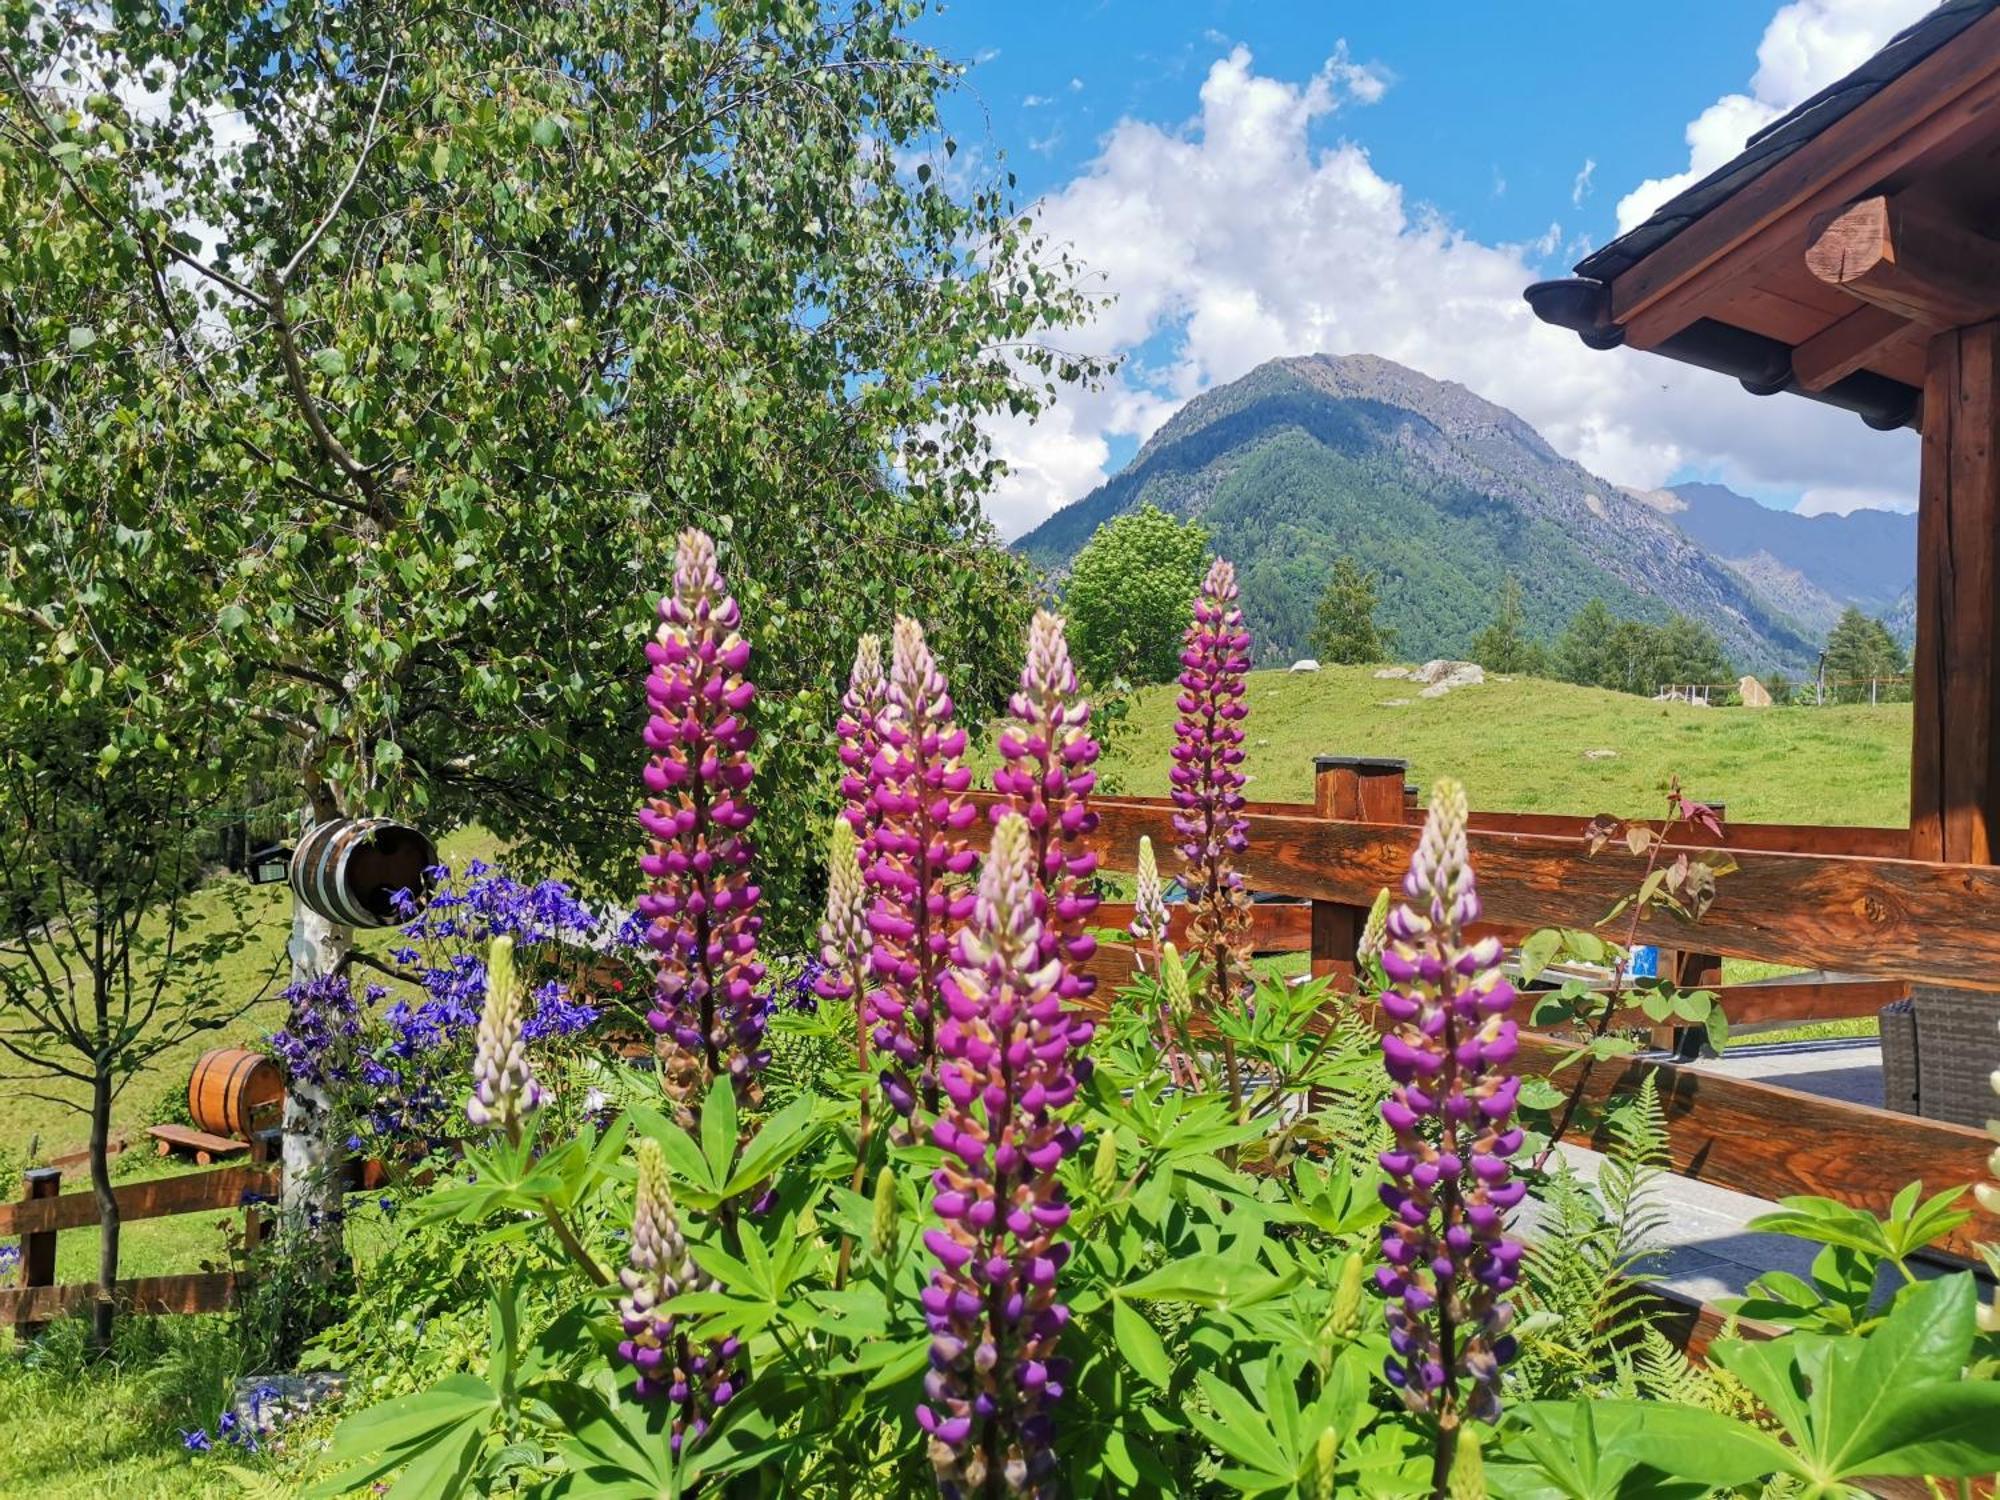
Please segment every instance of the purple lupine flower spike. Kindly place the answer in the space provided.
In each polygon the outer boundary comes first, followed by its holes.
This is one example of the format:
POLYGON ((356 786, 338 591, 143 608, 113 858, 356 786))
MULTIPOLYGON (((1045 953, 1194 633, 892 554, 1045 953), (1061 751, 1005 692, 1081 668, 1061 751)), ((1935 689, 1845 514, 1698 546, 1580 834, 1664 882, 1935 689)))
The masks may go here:
POLYGON ((733 1365, 741 1351, 739 1340, 729 1338, 694 1353, 686 1334, 677 1328, 671 1302, 684 1291, 720 1289, 717 1282, 703 1278, 688 1248, 673 1200, 663 1152, 655 1140, 642 1137, 636 1147, 638 1175, 628 1263, 618 1276, 625 1293, 618 1305, 623 1337, 617 1347, 618 1356, 638 1372, 633 1394, 640 1400, 666 1399, 676 1408, 669 1439, 674 1452, 703 1435, 714 1412, 731 1401, 741 1377, 733 1365))
POLYGON ((1219 996, 1238 996, 1250 987, 1248 900, 1235 862, 1247 845, 1247 825, 1243 817, 1245 678, 1249 665, 1250 634, 1244 627, 1233 566, 1220 558, 1212 564, 1193 605, 1193 618, 1185 634, 1170 782, 1191 913, 1188 948, 1208 964, 1219 996))
POLYGON ((842 698, 837 730, 842 774, 840 783, 844 815, 860 841, 864 858, 873 863, 872 841, 878 814, 874 804, 875 762, 880 746, 880 724, 887 700, 887 681, 884 675, 879 639, 870 633, 859 638, 847 689, 842 698))
POLYGON ((1009 800, 991 810, 996 823, 1013 811, 1025 818, 1029 828, 1037 920, 1041 923, 1040 960, 1061 962, 1060 998, 1071 1003, 1087 998, 1096 985, 1086 968, 1097 947, 1086 926, 1099 901, 1086 884, 1097 868, 1097 855, 1084 846, 1099 820, 1088 804, 1100 747, 1089 731, 1090 707, 1078 694, 1078 679, 1070 658, 1061 618, 1045 610, 1036 612, 1030 628, 1026 664, 996 742, 1001 761, 993 776, 994 788, 1009 800))
POLYGON ((878 818, 869 882, 876 890, 870 919, 875 986, 866 1001, 875 1044, 885 1054, 884 1093, 899 1114, 912 1115, 920 1095, 927 1109, 936 1107, 935 1038, 941 981, 950 965, 950 935, 972 910, 972 897, 955 883, 973 867, 975 857, 965 835, 978 810, 964 798, 972 777, 962 760, 968 737, 955 723, 953 701, 916 620, 899 617, 894 626, 891 665, 874 766, 873 802, 878 818))
POLYGON ((1392 1351, 1385 1372, 1412 1409, 1454 1424, 1460 1412, 1491 1422, 1499 1412, 1500 1367, 1514 1356, 1511 1306, 1502 1298, 1516 1283, 1523 1246, 1505 1235, 1507 1216, 1526 1193, 1507 1162, 1522 1144, 1522 1132, 1511 1123, 1521 1080, 1511 1069, 1517 1050, 1517 1024, 1508 1015, 1517 993, 1501 972, 1502 946, 1494 937, 1469 944, 1464 935, 1482 911, 1467 848, 1467 801, 1462 785, 1441 780, 1402 889, 1407 900, 1390 911, 1379 960, 1390 983, 1380 1002, 1391 1027, 1383 1036, 1384 1065, 1394 1085, 1381 1110, 1396 1139, 1380 1160, 1390 1179, 1382 1191, 1391 1216, 1381 1235, 1386 1264, 1377 1270, 1377 1283, 1390 1298, 1387 1313, 1392 1351))
POLYGON ((686 1121, 709 1079, 727 1074, 745 1101, 755 1098, 754 1078, 770 1056, 762 1044, 766 1010, 755 992, 765 972, 757 954, 759 889, 750 878, 753 847, 748 832, 756 812, 748 798, 755 733, 747 716, 755 690, 744 675, 750 653, 737 604, 724 587, 711 538, 692 528, 679 537, 672 592, 660 601, 657 638, 646 648, 652 667, 646 688, 653 711, 644 735, 652 756, 644 771, 649 800, 639 817, 654 845, 640 863, 654 884, 638 903, 657 959, 655 1001, 647 1020, 660 1039, 663 1083, 686 1121))
POLYGON ((922 1299, 933 1340, 924 1402, 916 1408, 946 1500, 1004 1492, 1037 1497, 1055 1494, 1052 1415, 1068 1377, 1068 1362, 1053 1353, 1069 1311, 1055 1300, 1055 1281, 1071 1250, 1058 1236, 1071 1213, 1055 1174, 1062 1160, 1081 1149, 1081 1132, 1061 1119, 1078 1090, 1075 1049, 1087 1035, 1072 1024, 1059 993, 1061 964, 1041 957, 1041 924, 1036 920, 1032 833, 1024 817, 1010 813, 996 826, 979 882, 975 910, 959 941, 959 962, 944 990, 947 1015, 938 1033, 942 1103, 930 1134, 947 1158, 933 1178, 938 1226, 925 1231, 924 1242, 938 1262, 922 1299))
POLYGON ((512 937, 494 938, 488 957, 486 992, 472 1072, 474 1090, 466 1106, 467 1117, 476 1127, 500 1129, 511 1140, 518 1140, 524 1120, 541 1107, 545 1096, 529 1065, 523 1034, 524 1017, 521 988, 515 974, 512 937))

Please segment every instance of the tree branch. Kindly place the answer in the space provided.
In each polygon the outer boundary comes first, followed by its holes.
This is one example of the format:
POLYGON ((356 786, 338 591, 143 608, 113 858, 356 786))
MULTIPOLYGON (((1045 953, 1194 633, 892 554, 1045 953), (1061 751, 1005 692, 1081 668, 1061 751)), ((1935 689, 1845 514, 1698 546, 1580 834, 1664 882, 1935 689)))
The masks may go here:
POLYGON ((393 50, 385 61, 382 81, 364 135, 362 145, 347 180, 314 228, 286 264, 275 273, 275 280, 280 290, 288 282, 339 214, 358 183, 368 156, 378 138, 376 132, 392 79, 395 58, 393 50))

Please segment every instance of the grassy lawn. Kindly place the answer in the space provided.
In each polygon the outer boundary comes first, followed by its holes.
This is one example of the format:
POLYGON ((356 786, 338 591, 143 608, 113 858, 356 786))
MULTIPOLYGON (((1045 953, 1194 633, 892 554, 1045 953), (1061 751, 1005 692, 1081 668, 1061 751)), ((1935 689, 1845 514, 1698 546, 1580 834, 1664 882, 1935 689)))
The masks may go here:
MULTIPOLYGON (((1254 673, 1249 680, 1248 759, 1251 798, 1310 801, 1313 757, 1321 753, 1406 758, 1419 785, 1447 773, 1465 781, 1475 807, 1494 810, 1637 815, 1655 810, 1657 784, 1677 772, 1692 795, 1726 803, 1729 816, 1742 821, 1902 826, 1907 820, 1911 712, 1908 705, 1767 709, 1699 708, 1538 680, 1495 680, 1429 700, 1416 697, 1416 683, 1377 679, 1369 668, 1330 667, 1316 674, 1254 673)), ((1163 795, 1175 714, 1173 688, 1157 686, 1138 695, 1131 718, 1136 732, 1118 742, 1103 766, 1123 791, 1140 795, 1163 795)))

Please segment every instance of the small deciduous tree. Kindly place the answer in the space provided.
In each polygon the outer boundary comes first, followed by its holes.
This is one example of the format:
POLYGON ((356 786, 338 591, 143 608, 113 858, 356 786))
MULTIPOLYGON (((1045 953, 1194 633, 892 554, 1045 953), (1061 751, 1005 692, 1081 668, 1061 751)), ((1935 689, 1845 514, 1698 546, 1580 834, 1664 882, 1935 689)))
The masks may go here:
POLYGON ((1498 596, 1493 620, 1477 637, 1472 648, 1472 659, 1486 669, 1511 674, 1537 675, 1546 670, 1546 650, 1527 634, 1522 592, 1518 579, 1509 573, 1503 581, 1498 596))
POLYGON ((1603 600, 1593 595, 1571 619, 1555 643, 1551 665, 1555 675, 1564 681, 1585 686, 1611 687, 1619 675, 1614 657, 1614 635, 1619 621, 1603 600))
POLYGON ((1883 683, 1881 679, 1902 677, 1908 670, 1908 658, 1883 621, 1866 615, 1857 606, 1847 606, 1830 634, 1825 652, 1825 672, 1832 698, 1841 702, 1865 702, 1879 699, 1891 691, 1904 691, 1901 684, 1883 683))
POLYGON ((100 1355, 110 1348, 120 1256, 120 1215, 108 1166, 114 1104, 126 1086, 162 1053, 240 1013, 260 997, 257 981, 233 977, 225 962, 252 942, 255 907, 243 882, 225 879, 197 889, 204 838, 203 814, 217 783, 199 738, 120 753, 99 713, 71 713, 47 699, 28 706, 11 693, 0 732, 0 1085, 87 1116, 90 1174, 98 1211, 101 1246, 91 1345, 100 1355))
POLYGON ((1181 638, 1190 618, 1190 602, 1205 573, 1209 536, 1197 521, 1180 522, 1151 504, 1102 524, 1076 558, 1063 596, 1073 655, 1091 682, 1105 685, 1121 678, 1136 685, 1166 681, 1178 672, 1181 638))
POLYGON ((1312 644, 1319 660, 1339 664, 1369 664, 1385 660, 1393 648, 1394 631, 1378 625, 1374 615, 1380 603, 1379 578, 1373 571, 1363 569, 1352 557, 1343 555, 1336 561, 1318 603, 1312 644))

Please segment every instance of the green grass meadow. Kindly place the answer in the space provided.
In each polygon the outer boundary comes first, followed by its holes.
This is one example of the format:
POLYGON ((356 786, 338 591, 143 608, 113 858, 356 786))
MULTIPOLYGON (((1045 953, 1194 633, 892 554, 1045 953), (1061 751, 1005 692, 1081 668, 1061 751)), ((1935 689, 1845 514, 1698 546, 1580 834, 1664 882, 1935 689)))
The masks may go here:
MULTIPOLYGON (((1330 667, 1316 673, 1257 672, 1248 679, 1248 795, 1259 800, 1310 801, 1315 755, 1325 754, 1402 757, 1422 786, 1447 773, 1465 782, 1474 807, 1487 810, 1628 815, 1656 813, 1659 784, 1677 773, 1692 796, 1727 804, 1727 816, 1740 821, 1902 826, 1907 822, 1911 711, 1908 705, 1752 709, 1692 707, 1535 679, 1495 679, 1432 699, 1417 698, 1418 682, 1376 678, 1371 668, 1330 667)), ((1131 715, 1132 735, 1118 740, 1103 767, 1118 790, 1137 795, 1163 795, 1175 714, 1173 688, 1160 686, 1137 694, 1131 715)))

